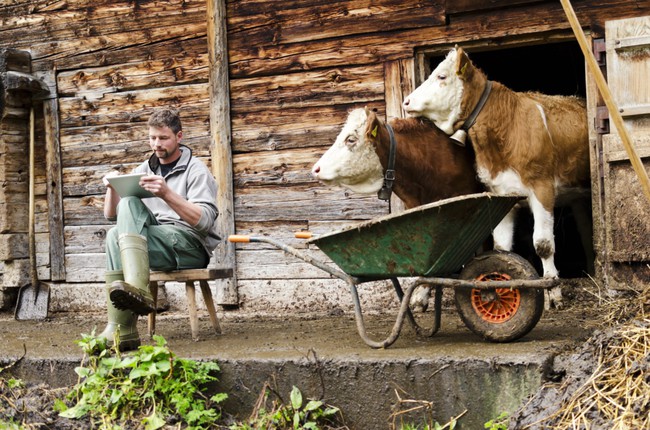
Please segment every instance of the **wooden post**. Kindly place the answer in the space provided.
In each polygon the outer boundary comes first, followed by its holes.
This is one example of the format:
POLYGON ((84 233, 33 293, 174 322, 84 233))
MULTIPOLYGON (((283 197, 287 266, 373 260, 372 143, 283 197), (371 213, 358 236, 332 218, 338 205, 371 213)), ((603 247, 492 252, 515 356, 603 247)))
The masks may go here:
POLYGON ((591 51, 590 47, 579 23, 569 0, 560 0, 568 19, 585 57, 588 67, 594 78, 600 92, 606 105, 620 137, 630 159, 631 164, 637 175, 647 198, 650 202, 650 180, 638 154, 637 153, 628 133, 619 110, 615 102, 604 77, 591 51))
MULTIPOLYGON (((385 91, 386 121, 396 118, 405 118, 406 115, 402 107, 402 102, 406 96, 414 90, 415 81, 414 76, 414 61, 412 57, 407 59, 384 62, 384 85, 385 91)), ((391 197, 391 213, 397 213, 402 212, 405 208, 403 203, 394 193, 391 197)))
POLYGON ((218 219, 219 232, 224 241, 215 249, 215 256, 217 263, 220 267, 229 267, 233 269, 233 278, 216 281, 218 286, 216 298, 217 303, 223 305, 237 305, 238 301, 236 271, 235 248, 234 244, 227 241, 227 237, 235 232, 234 223, 234 214, 231 139, 230 106, 227 41, 226 0, 207 0, 207 33, 209 65, 210 99, 210 120, 212 171, 217 181, 219 189, 217 199, 217 205, 220 211, 218 219))
POLYGON ((55 281, 65 281, 65 263, 63 213, 62 172, 60 150, 58 100, 56 94, 56 70, 44 77, 50 89, 50 94, 43 101, 43 108, 45 135, 46 153, 47 200, 48 208, 48 220, 50 244, 50 280, 55 281))

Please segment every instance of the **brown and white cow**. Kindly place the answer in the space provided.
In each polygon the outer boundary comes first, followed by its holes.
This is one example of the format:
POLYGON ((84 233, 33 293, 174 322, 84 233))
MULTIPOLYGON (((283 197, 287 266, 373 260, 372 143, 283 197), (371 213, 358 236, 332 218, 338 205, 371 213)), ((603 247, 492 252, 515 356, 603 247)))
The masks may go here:
MULTIPOLYGON (((425 119, 408 118, 390 120, 396 143, 394 192, 404 203, 407 208, 411 208, 443 199, 482 191, 483 187, 476 177, 473 154, 470 148, 464 148, 457 145, 431 122, 425 119)), ((313 166, 312 175, 322 183, 342 186, 359 193, 367 194, 378 193, 384 182, 384 173, 388 164, 390 145, 389 132, 385 124, 374 111, 362 107, 351 111, 344 126, 333 144, 313 166)))
MULTIPOLYGON (((422 118, 409 118, 390 121, 396 143, 395 150, 395 179, 392 190, 404 203, 407 209, 451 197, 484 191, 482 184, 478 181, 474 167, 474 155, 470 148, 464 148, 457 145, 431 122, 422 118)), ((390 146, 390 135, 385 123, 371 110, 360 108, 351 111, 344 126, 333 144, 313 166, 312 175, 322 183, 346 187, 355 192, 366 194, 376 193, 382 188, 389 158, 390 146)), ((411 308, 422 312, 426 310, 429 302, 430 287, 422 285, 411 295, 411 308)))
MULTIPOLYGON (((497 82, 492 82, 490 92, 474 123, 467 131, 476 155, 476 167, 479 178, 492 192, 503 194, 514 193, 526 195, 534 220, 533 244, 542 262, 544 277, 559 277, 554 261, 555 250, 553 209, 558 195, 566 188, 584 186, 589 180, 588 134, 585 101, 575 97, 516 92, 497 82)), ((403 107, 410 115, 424 117, 432 121, 446 133, 450 135, 462 127, 475 110, 488 83, 488 79, 482 71, 474 66, 462 48, 456 48, 451 50, 426 81, 404 100, 403 107)), ((515 209, 496 227, 493 236, 496 249, 512 250, 515 209)), ((561 305, 561 292, 557 288, 552 290, 547 304, 561 305)))

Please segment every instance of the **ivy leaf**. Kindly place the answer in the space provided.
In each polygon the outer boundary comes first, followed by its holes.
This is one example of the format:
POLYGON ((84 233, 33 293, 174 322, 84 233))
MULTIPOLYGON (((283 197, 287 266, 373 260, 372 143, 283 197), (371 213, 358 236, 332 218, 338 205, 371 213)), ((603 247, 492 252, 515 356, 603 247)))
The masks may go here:
POLYGON ((302 395, 298 388, 294 386, 293 386, 290 394, 291 404, 294 410, 299 410, 302 405, 302 395))
POLYGON ((306 412, 316 410, 322 406, 323 404, 323 402, 319 401, 311 400, 305 405, 304 410, 306 412))
POLYGON ((143 423, 146 430, 155 430, 160 428, 164 426, 166 422, 155 410, 151 415, 143 419, 143 423))

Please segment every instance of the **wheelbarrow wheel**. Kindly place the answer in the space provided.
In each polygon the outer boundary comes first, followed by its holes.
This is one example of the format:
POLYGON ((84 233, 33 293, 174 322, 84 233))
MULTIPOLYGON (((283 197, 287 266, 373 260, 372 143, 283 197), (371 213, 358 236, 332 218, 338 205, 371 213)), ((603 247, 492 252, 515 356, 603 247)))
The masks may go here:
MULTIPOLYGON (((487 340, 494 342, 507 342, 519 339, 531 331, 541 318, 544 307, 544 297, 542 289, 534 288, 501 288, 491 289, 457 288, 455 292, 455 299, 456 307, 465 325, 473 332, 487 340)), ((534 279, 539 277, 535 269, 527 260, 512 252, 490 251, 479 256, 470 261, 460 273, 461 279, 483 281, 506 281, 520 279, 534 279)))

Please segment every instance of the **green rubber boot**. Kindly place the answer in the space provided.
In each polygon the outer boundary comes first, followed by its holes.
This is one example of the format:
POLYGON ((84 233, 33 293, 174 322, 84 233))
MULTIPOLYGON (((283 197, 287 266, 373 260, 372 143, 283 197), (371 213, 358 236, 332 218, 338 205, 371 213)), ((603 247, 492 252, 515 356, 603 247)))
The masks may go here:
POLYGON ((114 281, 120 281, 124 279, 122 271, 107 271, 105 275, 106 283, 105 292, 106 290, 107 304, 108 324, 102 333, 96 337, 103 337, 107 339, 107 344, 112 347, 114 344, 116 332, 119 330, 119 351, 125 351, 137 349, 141 343, 137 328, 137 315, 130 311, 123 311, 115 308, 111 302, 109 295, 109 289, 114 281))
POLYGON ((121 310, 129 310, 139 315, 146 315, 155 310, 155 304, 149 288, 149 264, 147 242, 146 237, 136 234, 123 234, 118 237, 118 242, 120 249, 120 254, 124 276, 124 280, 113 281, 110 290, 110 298, 114 306, 121 310))

